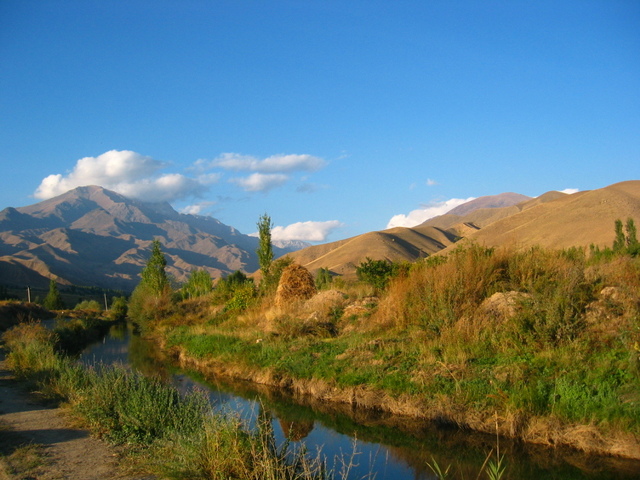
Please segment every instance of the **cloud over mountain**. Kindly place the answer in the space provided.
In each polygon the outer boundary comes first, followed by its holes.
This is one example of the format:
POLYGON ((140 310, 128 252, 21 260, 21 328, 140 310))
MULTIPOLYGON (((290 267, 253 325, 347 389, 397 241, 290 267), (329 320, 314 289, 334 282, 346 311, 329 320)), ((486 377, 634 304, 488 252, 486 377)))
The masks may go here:
MULTIPOLYGON (((72 171, 65 175, 61 174, 53 174, 44 178, 33 195, 39 199, 48 199, 59 195, 79 186, 92 185, 99 185, 127 196, 153 202, 167 201, 169 202, 191 196, 196 196, 206 190, 205 182, 176 173, 160 174, 159 171, 167 167, 165 163, 132 151, 125 150, 121 151, 112 150, 95 157, 85 157, 77 161, 72 171)), ((208 177, 209 183, 212 177, 208 177)))
POLYGON ((339 227, 343 226, 342 222, 334 220, 328 221, 309 221, 293 223, 285 227, 281 226, 277 226, 272 229, 272 239, 276 241, 285 240, 299 240, 309 242, 321 242, 325 241, 329 234, 339 227))
POLYGON ((419 225, 429 219, 446 213, 452 209, 469 201, 474 200, 475 197, 470 197, 466 199, 462 199, 454 198, 442 201, 434 201, 418 209, 413 210, 408 215, 402 214, 394 215, 390 220, 386 228, 403 227, 413 227, 419 225))
POLYGON ((288 182, 294 172, 314 172, 324 167, 327 163, 321 158, 306 154, 285 154, 275 155, 262 159, 237 153, 224 153, 212 161, 202 160, 196 161, 186 174, 180 173, 163 173, 169 164, 133 151, 125 150, 111 150, 95 157, 85 157, 78 160, 70 172, 47 175, 34 192, 34 197, 42 200, 54 197, 79 186, 98 185, 130 197, 150 202, 173 201, 200 197, 223 178, 225 171, 252 172, 248 175, 229 178, 228 182, 235 185, 248 192, 267 192, 288 182))
POLYGON ((261 159, 249 155, 227 152, 210 161, 202 159, 195 162, 192 169, 199 172, 204 172, 216 169, 239 172, 252 172, 248 175, 243 177, 232 177, 229 182, 238 186, 248 192, 267 192, 287 183, 295 172, 314 172, 326 166, 326 162, 321 158, 307 154, 284 154, 274 155, 261 159))
POLYGON ((266 192, 282 185, 289 179, 288 175, 272 173, 274 174, 265 174, 256 172, 246 177, 238 177, 230 179, 230 182, 236 184, 248 192, 266 192))

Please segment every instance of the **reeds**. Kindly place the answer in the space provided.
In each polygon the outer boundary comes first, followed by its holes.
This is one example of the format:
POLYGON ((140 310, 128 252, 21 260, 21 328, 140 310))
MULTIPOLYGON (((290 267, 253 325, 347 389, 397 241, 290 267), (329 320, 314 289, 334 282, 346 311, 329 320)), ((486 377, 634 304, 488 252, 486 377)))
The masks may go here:
POLYGON ((65 402, 93 432, 113 443, 144 453, 146 470, 172 478, 221 479, 323 480, 333 478, 322 455, 310 456, 303 447, 291 448, 288 442, 278 446, 269 415, 261 411, 255 430, 231 415, 214 414, 205 395, 194 390, 183 396, 174 388, 155 378, 149 378, 121 367, 98 366, 94 368, 83 368, 68 358, 60 356, 53 350, 53 336, 38 324, 23 324, 5 333, 2 338, 10 350, 8 360, 19 376, 34 381, 42 394, 65 402))

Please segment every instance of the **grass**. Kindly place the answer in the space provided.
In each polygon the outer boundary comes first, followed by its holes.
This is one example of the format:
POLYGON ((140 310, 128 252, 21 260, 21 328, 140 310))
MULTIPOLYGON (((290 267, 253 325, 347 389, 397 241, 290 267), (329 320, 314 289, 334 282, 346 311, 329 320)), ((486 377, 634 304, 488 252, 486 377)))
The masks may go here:
POLYGON ((144 469, 168 478, 217 479, 281 479, 292 480, 341 478, 327 468, 325 460, 321 455, 311 456, 303 449, 290 448, 290 444, 277 445, 270 417, 261 411, 257 429, 252 429, 232 416, 214 414, 205 396, 195 391, 182 395, 174 388, 156 379, 118 367, 83 368, 70 359, 55 352, 53 341, 55 336, 38 324, 21 324, 3 334, 3 341, 9 349, 8 362, 18 376, 28 380, 46 397, 65 403, 91 431, 114 444, 121 445, 135 454, 144 469))
POLYGON ((0 480, 9 480, 17 478, 35 478, 38 471, 46 462, 41 445, 33 444, 27 442, 17 433, 11 430, 7 425, 0 423, 0 480))
POLYGON ((495 250, 474 246, 452 252, 446 259, 418 263, 396 278, 364 314, 340 317, 335 312, 348 311, 347 304, 360 298, 343 282, 345 302, 319 308, 314 316, 302 304, 283 313, 273 313, 269 299, 221 321, 160 320, 154 330, 167 344, 204 363, 208 361, 243 366, 246 371, 269 371, 277 378, 324 381, 339 388, 363 387, 394 397, 411 397, 421 402, 424 409, 451 416, 452 421, 491 430, 491 417, 495 411, 507 422, 501 426, 503 433, 522 431, 522 423, 545 417, 549 425, 593 425, 602 435, 640 434, 640 257, 620 256, 588 258, 583 250, 555 251, 533 248, 525 251, 495 250), (333 325, 327 330, 309 328, 310 317, 319 325, 333 325))

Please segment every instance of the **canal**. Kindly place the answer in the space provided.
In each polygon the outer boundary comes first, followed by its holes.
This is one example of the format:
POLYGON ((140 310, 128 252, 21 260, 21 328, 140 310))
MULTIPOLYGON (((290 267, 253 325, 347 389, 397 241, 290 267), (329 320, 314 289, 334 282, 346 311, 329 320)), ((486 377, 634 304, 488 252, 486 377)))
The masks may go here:
POLYGON ((156 348, 134 333, 131 327, 115 327, 100 341, 86 348, 79 359, 85 365, 120 363, 145 374, 159 376, 183 392, 198 389, 206 392, 214 409, 222 413, 240 416, 248 425, 253 425, 261 409, 270 414, 277 439, 281 442, 287 437, 297 446, 304 444, 311 454, 321 451, 329 466, 339 474, 344 462, 352 462, 349 478, 356 479, 368 478, 402 480, 436 479, 428 464, 436 462, 443 469, 451 464, 449 479, 465 479, 488 478, 486 472, 478 476, 487 457, 495 458, 497 446, 507 465, 505 479, 533 480, 552 479, 577 479, 604 480, 640 478, 640 462, 608 457, 590 456, 568 449, 527 446, 490 435, 461 431, 389 415, 315 401, 311 398, 294 398, 284 393, 248 382, 232 382, 216 378, 204 378, 196 372, 183 372, 169 362, 158 357, 156 348))

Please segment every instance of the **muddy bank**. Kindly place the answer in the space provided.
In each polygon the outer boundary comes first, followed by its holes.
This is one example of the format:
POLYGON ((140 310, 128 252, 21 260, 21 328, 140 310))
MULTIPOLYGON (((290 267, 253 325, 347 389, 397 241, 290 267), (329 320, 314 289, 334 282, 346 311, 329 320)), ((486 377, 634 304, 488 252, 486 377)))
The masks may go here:
POLYGON ((214 359, 196 359, 178 347, 174 347, 168 352, 181 368, 195 370, 208 377, 215 377, 246 381, 282 390, 294 398, 311 399, 315 402, 327 402, 344 406, 353 411, 362 410, 372 410, 389 414, 385 422, 399 426, 416 420, 495 435, 496 431, 504 437, 533 444, 548 446, 573 448, 590 454, 614 456, 640 460, 640 441, 635 435, 622 432, 605 432, 593 425, 567 424, 554 417, 543 417, 528 415, 520 411, 482 412, 468 410, 461 405, 453 405, 441 398, 425 398, 409 395, 392 396, 382 391, 363 386, 341 387, 334 383, 316 379, 297 379, 280 375, 271 370, 254 368, 244 365, 224 363, 214 359))
POLYGON ((19 323, 47 319, 55 317, 55 313, 48 310, 37 304, 33 303, 7 301, 9 302, 0 302, 0 332, 6 330, 19 323))

